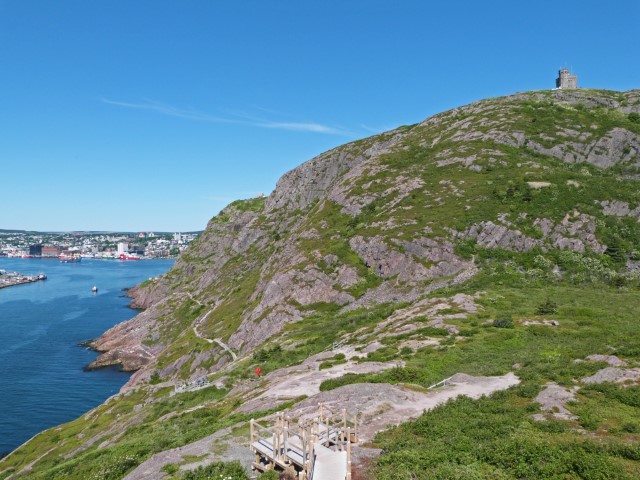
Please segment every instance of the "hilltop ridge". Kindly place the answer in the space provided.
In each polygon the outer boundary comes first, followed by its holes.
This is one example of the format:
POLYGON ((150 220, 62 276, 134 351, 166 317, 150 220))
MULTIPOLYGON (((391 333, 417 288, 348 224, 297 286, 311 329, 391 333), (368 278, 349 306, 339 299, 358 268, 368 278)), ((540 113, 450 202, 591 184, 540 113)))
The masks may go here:
MULTIPOLYGON (((441 113, 413 126, 401 128, 333 149, 284 174, 269 198, 234 202, 210 222, 199 242, 180 258, 166 279, 144 290, 134 305, 147 306, 183 289, 212 311, 202 328, 243 353, 254 348, 289 322, 299 320, 311 313, 315 304, 335 304, 346 309, 392 301, 412 301, 434 289, 466 280, 476 267, 454 249, 461 240, 474 240, 480 245, 527 252, 533 248, 561 248, 602 253, 607 246, 595 236, 597 216, 604 218, 611 207, 555 208, 546 213, 550 200, 566 193, 576 197, 576 207, 585 201, 579 194, 595 182, 578 169, 572 176, 570 163, 620 169, 623 177, 634 176, 640 165, 639 125, 629 120, 627 114, 640 112, 640 90, 623 93, 587 90, 527 92, 483 101, 441 113), (510 187, 517 199, 525 195, 530 202, 521 204, 522 211, 537 208, 540 217, 512 218, 502 208, 510 187), (564 185, 545 182, 552 169, 563 168, 564 185), (542 156, 562 162, 549 167, 538 162, 542 156), (237 288, 250 298, 238 302, 237 288), (506 179, 500 172, 501 168, 510 173, 506 179)), ((592 200, 625 202, 623 197, 592 200)), ((109 345, 99 340, 95 345, 101 350, 109 345)))

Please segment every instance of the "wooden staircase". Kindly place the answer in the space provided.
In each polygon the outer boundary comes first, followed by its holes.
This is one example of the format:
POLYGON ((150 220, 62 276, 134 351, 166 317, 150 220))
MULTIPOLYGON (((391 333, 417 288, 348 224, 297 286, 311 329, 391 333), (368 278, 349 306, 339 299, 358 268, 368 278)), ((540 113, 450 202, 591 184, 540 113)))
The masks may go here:
POLYGON ((351 443, 357 441, 357 417, 348 422, 345 409, 339 417, 334 415, 320 403, 319 408, 319 416, 309 421, 294 424, 289 417, 279 413, 274 424, 271 428, 264 427, 253 419, 250 422, 250 448, 257 455, 252 467, 262 472, 272 469, 294 473, 299 480, 351 480, 351 443))

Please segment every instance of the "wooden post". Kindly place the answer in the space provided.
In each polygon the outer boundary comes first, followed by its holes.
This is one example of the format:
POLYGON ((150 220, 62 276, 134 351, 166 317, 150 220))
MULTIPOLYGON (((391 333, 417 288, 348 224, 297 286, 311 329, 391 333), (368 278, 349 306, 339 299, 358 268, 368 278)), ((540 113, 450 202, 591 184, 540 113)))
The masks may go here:
POLYGON ((357 429, 358 427, 358 418, 357 413, 356 416, 354 418, 354 434, 355 440, 357 443, 358 439, 357 437, 358 435, 357 429))
POLYGON ((306 460, 307 448, 307 441, 306 428, 301 425, 300 426, 302 449, 302 466, 304 470, 304 468, 306 460))
POLYGON ((347 445, 347 480, 351 480, 351 452, 350 431, 350 427, 348 427, 347 430, 347 438, 348 436, 347 445))
POLYGON ((289 429, 285 427, 283 431, 282 432, 282 440, 283 450, 282 454, 284 458, 284 463, 290 463, 287 451, 287 438, 289 435, 289 429))
POLYGON ((319 419, 321 423, 323 420, 323 410, 324 404, 322 402, 319 404, 320 410, 320 414, 319 419))
POLYGON ((277 444, 278 442, 277 449, 278 459, 281 460, 282 458, 282 451, 281 446, 283 431, 283 417, 281 413, 280 415, 280 419, 276 430, 277 438, 277 444))
POLYGON ((252 446, 254 442, 254 424, 255 420, 251 418, 250 423, 250 442, 252 446))
POLYGON ((275 432, 273 434, 273 440, 272 447, 273 452, 272 462, 275 470, 275 464, 277 452, 276 450, 276 446, 277 436, 275 432))
POLYGON ((325 438, 327 442, 327 446, 329 446, 329 437, 330 429, 328 420, 327 418, 327 422, 325 424, 326 431, 325 438))

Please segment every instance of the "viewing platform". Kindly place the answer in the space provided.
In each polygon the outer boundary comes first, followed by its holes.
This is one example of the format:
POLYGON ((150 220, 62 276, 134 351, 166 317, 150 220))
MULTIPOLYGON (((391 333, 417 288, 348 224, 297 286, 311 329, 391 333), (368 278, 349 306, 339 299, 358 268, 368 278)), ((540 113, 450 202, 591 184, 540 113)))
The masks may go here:
POLYGON ((250 423, 250 447, 257 457, 251 468, 263 472, 269 470, 288 471, 294 474, 298 480, 351 480, 351 444, 357 441, 357 419, 347 420, 346 410, 343 410, 341 416, 327 415, 327 411, 321 403, 319 409, 319 416, 311 420, 294 423, 290 417, 280 414, 276 417, 276 423, 270 428, 264 427, 252 419, 250 423))

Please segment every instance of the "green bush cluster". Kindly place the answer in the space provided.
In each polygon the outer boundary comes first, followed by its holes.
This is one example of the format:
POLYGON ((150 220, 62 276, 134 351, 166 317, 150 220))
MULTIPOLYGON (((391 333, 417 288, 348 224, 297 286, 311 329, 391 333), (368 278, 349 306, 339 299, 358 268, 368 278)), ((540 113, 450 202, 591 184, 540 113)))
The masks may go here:
POLYGON ((535 313, 537 315, 551 315, 557 313, 558 309, 558 304, 548 298, 546 300, 537 306, 535 313))
POLYGON ((514 324, 513 319, 510 315, 505 315, 495 319, 492 323, 493 326, 499 328, 514 328, 514 324))
POLYGON ((273 470, 268 470, 260 475, 258 478, 260 480, 279 480, 279 476, 277 472, 273 470))
POLYGON ((525 406, 518 404, 513 391, 500 393, 474 401, 466 397, 461 397, 424 414, 417 421, 402 425, 378 436, 375 441, 384 450, 376 466, 375 480, 393 480, 401 478, 426 479, 510 479, 574 478, 630 480, 635 477, 625 469, 625 462, 636 458, 638 449, 619 443, 604 444, 581 437, 563 437, 568 428, 560 422, 540 423, 529 420, 525 406))
POLYGON ((194 470, 185 472, 180 479, 184 480, 250 480, 245 470, 239 462, 215 462, 206 466, 201 466, 194 470))
POLYGON ((634 407, 640 408, 640 386, 634 385, 626 386, 610 383, 602 383, 600 384, 591 384, 585 387, 585 391, 593 391, 601 393, 607 398, 614 399, 626 405, 634 407))
POLYGON ((334 366, 346 363, 347 361, 345 356, 343 353, 339 353, 328 359, 320 364, 319 367, 320 370, 331 368, 334 366))
POLYGON ((268 360, 276 356, 282 351, 281 345, 277 344, 272 347, 267 349, 265 348, 255 351, 252 356, 255 361, 259 362, 263 362, 268 360))

